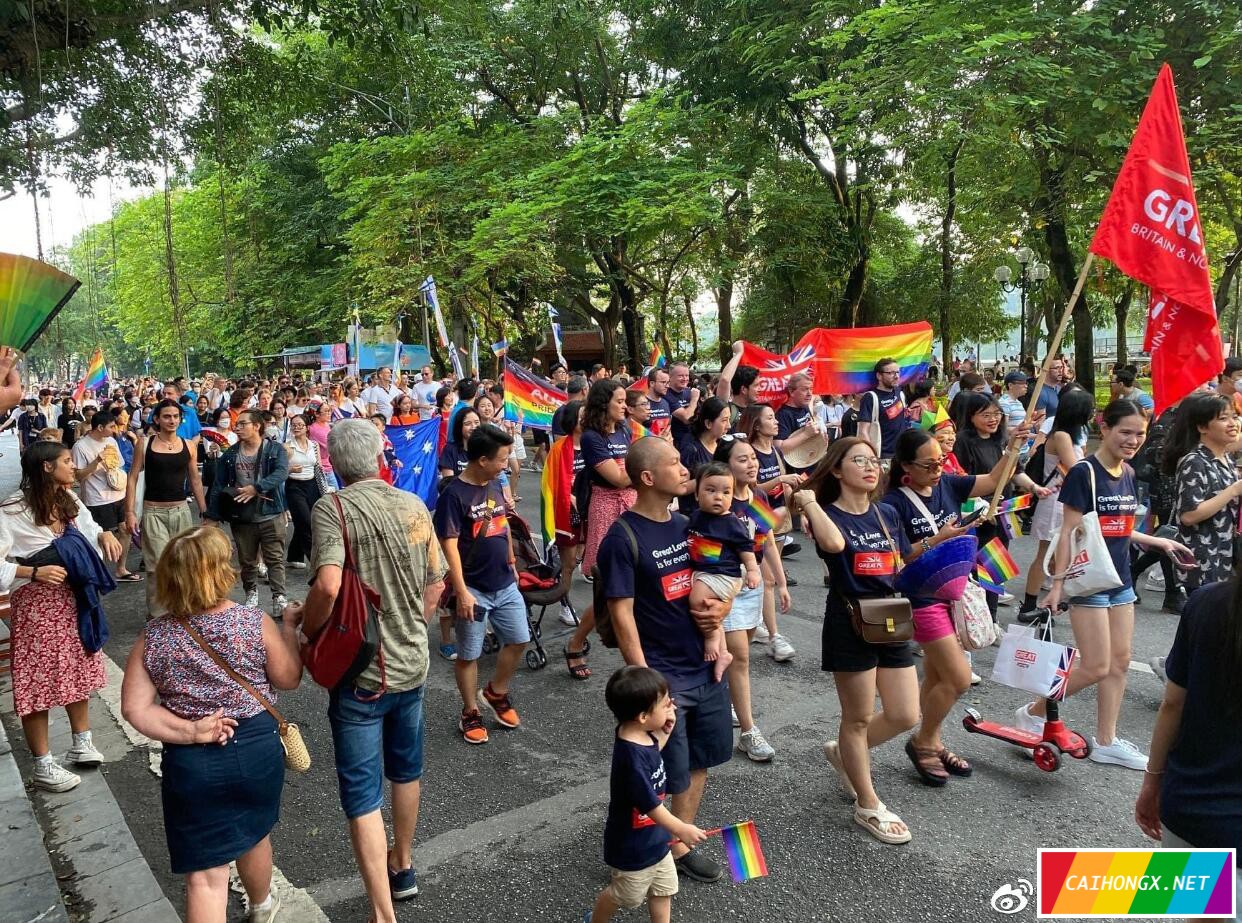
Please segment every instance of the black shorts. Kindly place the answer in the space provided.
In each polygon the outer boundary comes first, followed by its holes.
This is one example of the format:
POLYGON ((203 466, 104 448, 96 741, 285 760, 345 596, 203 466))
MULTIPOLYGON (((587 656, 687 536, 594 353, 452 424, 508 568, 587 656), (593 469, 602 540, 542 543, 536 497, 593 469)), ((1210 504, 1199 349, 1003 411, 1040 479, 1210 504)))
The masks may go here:
POLYGON ((544 430, 533 430, 533 442, 534 446, 538 447, 540 446, 549 447, 551 443, 551 438, 549 432, 544 430))
POLYGON ((124 522, 124 515, 125 505, 123 499, 110 503, 87 507, 92 517, 102 530, 108 532, 115 530, 124 522))
POLYGON ((822 670, 826 672, 862 672, 877 668, 897 668, 912 667, 914 662, 912 645, 907 642, 896 644, 871 644, 862 640, 853 629, 848 608, 844 601, 832 594, 828 595, 822 634, 822 670))
POLYGON ((690 788, 690 771, 708 769, 728 762, 732 759, 733 741, 730 692, 727 680, 723 679, 719 682, 710 682, 695 688, 675 693, 673 698, 677 706, 677 722, 662 753, 667 777, 666 792, 670 795, 680 794, 690 788))

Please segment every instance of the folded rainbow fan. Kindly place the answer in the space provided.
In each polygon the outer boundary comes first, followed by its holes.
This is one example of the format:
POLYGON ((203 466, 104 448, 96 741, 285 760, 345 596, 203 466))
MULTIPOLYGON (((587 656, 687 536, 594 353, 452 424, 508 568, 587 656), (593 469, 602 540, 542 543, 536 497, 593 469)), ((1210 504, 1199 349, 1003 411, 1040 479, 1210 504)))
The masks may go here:
POLYGON ((80 285, 80 281, 52 266, 27 257, 0 252, 0 345, 15 347, 23 352, 28 351, 49 323, 64 306, 80 285))

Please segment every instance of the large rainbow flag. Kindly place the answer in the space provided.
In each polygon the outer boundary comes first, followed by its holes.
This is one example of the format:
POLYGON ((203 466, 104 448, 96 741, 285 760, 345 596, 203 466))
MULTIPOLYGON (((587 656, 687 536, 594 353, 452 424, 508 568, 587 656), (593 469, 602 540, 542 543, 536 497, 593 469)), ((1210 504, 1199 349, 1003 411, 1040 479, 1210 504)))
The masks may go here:
POLYGON ((106 385, 109 380, 109 374, 100 348, 96 348, 92 355, 83 378, 78 384, 73 394, 75 401, 81 401, 88 390, 93 392, 106 385))
POLYGON ((504 416, 507 421, 518 423, 533 429, 551 430, 553 412, 568 401, 567 394, 545 380, 535 375, 506 357, 504 371, 504 416))
POLYGON ((28 351, 40 334, 72 296, 80 285, 79 280, 48 264, 20 255, 0 253, 0 345, 15 347, 24 352, 28 351))
POLYGON ((574 446, 571 435, 557 439, 549 450, 545 461, 541 479, 541 530, 546 550, 554 543, 558 535, 572 537, 570 493, 573 483, 574 446))

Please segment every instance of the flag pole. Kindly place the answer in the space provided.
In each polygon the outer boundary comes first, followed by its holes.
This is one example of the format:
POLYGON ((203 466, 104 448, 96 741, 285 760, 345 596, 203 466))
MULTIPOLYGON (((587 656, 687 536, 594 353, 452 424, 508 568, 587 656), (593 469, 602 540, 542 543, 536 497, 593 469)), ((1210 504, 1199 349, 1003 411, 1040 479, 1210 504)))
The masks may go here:
MULTIPOLYGON (((1074 288, 1042 364, 1031 393, 1031 401, 1032 415, 1047 376, 1051 362, 1059 350, 1070 319, 1082 292, 1089 271, 1093 263, 1094 254, 1088 250, 1074 288)), ((986 521, 995 520, 1003 491, 1009 481, 1013 477, 1017 462, 1018 454, 1015 450, 1018 439, 1011 439, 1006 456, 1006 463, 1003 476, 998 483, 988 507, 982 518, 986 521)))

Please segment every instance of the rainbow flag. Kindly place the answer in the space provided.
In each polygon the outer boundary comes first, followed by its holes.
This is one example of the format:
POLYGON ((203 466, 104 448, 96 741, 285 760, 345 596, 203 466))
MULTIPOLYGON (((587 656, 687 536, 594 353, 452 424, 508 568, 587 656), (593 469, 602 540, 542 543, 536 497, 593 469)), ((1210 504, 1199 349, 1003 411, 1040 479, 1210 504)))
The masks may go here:
POLYGON ((1003 595, 1006 591, 1004 586, 994 581, 991 577, 984 569, 982 565, 977 565, 974 576, 977 583, 984 589, 989 592, 999 595, 1003 595))
POLYGON ((658 342, 653 348, 650 355, 648 365, 650 369, 661 368, 666 365, 666 358, 658 342))
POLYGON ((724 547, 722 542, 707 537, 691 531, 688 538, 689 554, 692 561, 710 564, 720 562, 724 547))
POLYGON ((1127 849, 1038 849, 1038 896, 1040 917, 1091 917, 1158 916, 1188 918, 1211 916, 1231 917, 1236 913, 1235 858, 1229 849, 1161 850, 1127 849))
MULTIPOLYGON (((778 525, 780 518, 774 511, 759 491, 752 490, 750 499, 747 503, 746 513, 757 525, 757 532, 765 534, 773 529, 778 525)), ((755 539, 759 540, 760 536, 758 534, 755 539)))
POLYGON ((564 436, 555 441, 547 454, 541 478, 541 529, 545 550, 551 547, 559 534, 570 538, 574 533, 570 523, 570 497, 573 481, 574 450, 572 437, 564 436))
POLYGON ((74 401, 81 401, 88 390, 93 392, 107 384, 109 377, 101 349, 97 348, 92 355, 83 378, 78 384, 74 392, 74 401))
POLYGON ((997 514, 1003 514, 1024 510, 1032 507, 1034 498, 1032 494, 1022 494, 1001 502, 997 508, 997 514))
POLYGON ((731 875, 735 883, 769 875, 767 865, 753 821, 748 821, 721 828, 720 833, 731 875))
POLYGON ((518 423, 533 429, 550 430, 554 411, 567 402, 567 394, 506 357, 504 371, 504 417, 506 421, 518 423))
POLYGON ((0 345, 11 346, 24 352, 28 351, 45 328, 70 299, 81 284, 79 280, 48 264, 20 255, 0 253, 0 345))
POLYGON ((979 551, 977 563, 987 574, 994 584, 1000 585, 1020 574, 1019 568, 998 536, 993 539, 979 551))
POLYGON ((627 417, 626 424, 630 433, 630 440, 631 444, 639 439, 653 435, 649 429, 631 418, 627 417))
POLYGON ((882 358, 893 359, 901 369, 900 382, 904 383, 926 374, 932 345, 933 328, 926 321, 909 324, 864 328, 825 329, 820 327, 809 332, 799 343, 805 345, 814 334, 815 358, 812 364, 815 392, 819 394, 847 394, 862 393, 875 389, 874 365, 882 358))

